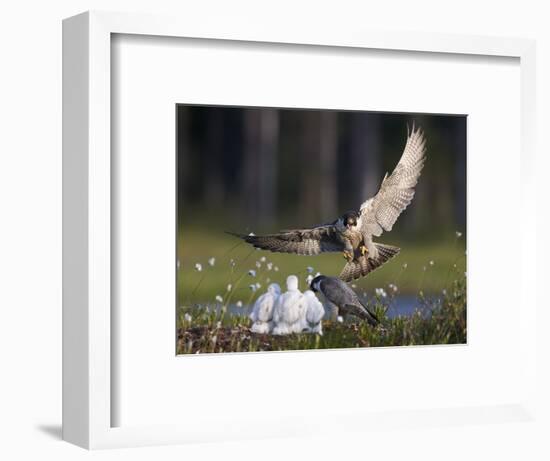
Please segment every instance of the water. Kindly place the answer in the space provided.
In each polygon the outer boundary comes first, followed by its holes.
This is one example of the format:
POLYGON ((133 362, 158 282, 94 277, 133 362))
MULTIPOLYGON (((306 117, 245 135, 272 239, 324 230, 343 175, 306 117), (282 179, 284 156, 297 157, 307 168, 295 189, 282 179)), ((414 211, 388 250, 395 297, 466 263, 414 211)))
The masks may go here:
POLYGON ((423 313, 429 310, 427 307, 422 305, 416 296, 408 296, 398 296, 393 299, 388 308, 387 315, 389 318, 393 318, 401 316, 406 317, 413 315, 418 309, 423 313))
MULTIPOLYGON (((389 304, 387 315, 390 318, 395 318, 400 316, 407 317, 413 315, 418 310, 424 313, 428 313, 429 311, 426 307, 422 305, 416 296, 408 295, 395 296, 391 301, 384 301, 384 304, 389 304)), ((234 304, 228 305, 228 312, 233 315, 247 315, 251 312, 252 306, 245 306, 239 307, 234 304)))

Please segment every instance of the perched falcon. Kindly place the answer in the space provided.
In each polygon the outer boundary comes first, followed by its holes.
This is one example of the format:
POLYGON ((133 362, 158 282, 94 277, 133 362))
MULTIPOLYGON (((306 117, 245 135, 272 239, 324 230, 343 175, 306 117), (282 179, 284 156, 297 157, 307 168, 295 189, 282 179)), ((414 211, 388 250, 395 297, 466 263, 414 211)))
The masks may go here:
POLYGON ((354 291, 344 282, 338 278, 320 275, 314 278, 311 282, 310 287, 312 291, 322 293, 327 300, 338 309, 338 315, 344 316, 347 315, 353 315, 367 321, 370 325, 375 326, 380 322, 375 314, 366 307, 360 300, 354 291))
POLYGON ((422 130, 413 126, 408 136, 402 156, 391 175, 386 174, 376 195, 361 204, 359 211, 349 211, 332 223, 304 229, 285 230, 278 233, 265 235, 250 235, 234 234, 257 248, 278 252, 291 253, 303 255, 315 255, 325 252, 337 252, 342 251, 347 261, 339 277, 346 282, 365 276, 399 253, 400 248, 393 246, 373 242, 373 237, 378 237, 385 231, 390 231, 399 216, 411 202, 415 192, 415 188, 425 162, 425 138, 422 130))

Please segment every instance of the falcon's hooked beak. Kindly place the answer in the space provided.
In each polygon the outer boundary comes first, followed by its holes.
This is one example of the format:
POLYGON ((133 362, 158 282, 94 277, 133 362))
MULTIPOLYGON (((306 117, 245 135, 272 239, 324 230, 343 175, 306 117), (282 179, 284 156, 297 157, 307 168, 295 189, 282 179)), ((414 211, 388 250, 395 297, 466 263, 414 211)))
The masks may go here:
POLYGON ((349 229, 356 226, 357 225, 357 221, 356 218, 352 217, 348 217, 346 221, 346 227, 349 229))
POLYGON ((357 220, 358 218, 357 213, 352 211, 347 213, 343 216, 344 225, 345 225, 347 229, 351 229, 353 227, 357 226, 357 220))

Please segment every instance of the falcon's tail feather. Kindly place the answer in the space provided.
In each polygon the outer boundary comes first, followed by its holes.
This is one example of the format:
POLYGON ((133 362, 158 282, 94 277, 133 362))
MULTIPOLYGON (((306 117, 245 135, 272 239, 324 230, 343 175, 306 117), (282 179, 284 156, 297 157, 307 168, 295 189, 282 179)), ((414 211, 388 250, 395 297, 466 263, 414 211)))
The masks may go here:
POLYGON ((345 265, 339 276, 340 279, 346 282, 349 282, 364 276, 381 266, 400 252, 400 248, 394 246, 377 243, 374 243, 378 252, 378 258, 370 258, 367 256, 360 256, 349 262, 345 265))
POLYGON ((380 323, 379 320, 373 312, 365 305, 361 302, 361 306, 351 305, 344 305, 346 313, 353 315, 363 320, 366 320, 369 325, 374 326, 378 325, 380 323))

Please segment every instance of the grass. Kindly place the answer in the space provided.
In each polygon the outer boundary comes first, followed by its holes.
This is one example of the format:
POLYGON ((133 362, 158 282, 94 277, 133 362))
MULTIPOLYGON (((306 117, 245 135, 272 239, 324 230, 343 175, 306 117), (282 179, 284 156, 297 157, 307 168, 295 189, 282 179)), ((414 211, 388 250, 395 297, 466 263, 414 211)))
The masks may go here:
POLYGON ((352 321, 343 323, 325 321, 323 327, 323 335, 301 333, 284 336, 250 333, 250 321, 246 315, 228 315, 222 310, 196 306, 188 308, 183 307, 179 309, 177 331, 177 354, 298 350, 420 345, 451 344, 465 344, 467 339, 466 304, 466 281, 463 275, 462 279, 452 281, 448 293, 437 298, 419 298, 419 303, 424 309, 408 317, 389 318, 386 314, 391 299, 375 298, 369 303, 382 323, 374 328, 363 322, 352 321))
POLYGON ((321 349, 442 344, 460 344, 466 342, 466 259, 463 239, 453 235, 448 241, 430 245, 406 245, 399 257, 351 286, 376 313, 381 323, 376 329, 351 317, 343 323, 324 321, 322 335, 301 333, 286 336, 260 335, 251 333, 246 309, 265 289, 269 282, 276 281, 284 287, 284 281, 289 274, 299 275, 301 291, 306 289, 307 265, 313 266, 314 273, 338 274, 344 260, 336 254, 309 257, 274 254, 255 250, 229 236, 212 236, 191 230, 185 234, 179 247, 180 268, 178 272, 177 354, 321 349), (392 318, 386 315, 395 297, 404 294, 415 294, 417 311, 413 316, 392 318), (244 306, 241 313, 228 315, 228 306, 233 306, 239 301, 244 306), (385 293, 376 295, 375 288, 384 288, 385 293), (195 270, 196 262, 202 265, 202 271, 195 270), (210 257, 216 258, 212 266, 207 262, 210 257), (260 289, 250 287, 260 283, 260 289))
MULTIPOLYGON (((263 289, 265 284, 273 281, 278 283, 283 287, 287 275, 296 274, 300 278, 300 290, 306 289, 307 266, 313 267, 314 271, 329 275, 338 275, 345 262, 340 253, 330 253, 317 256, 303 256, 288 254, 281 254, 258 250, 232 236, 220 232, 208 233, 198 229, 186 228, 185 232, 180 234, 178 245, 178 257, 180 264, 178 275, 178 299, 180 305, 214 302, 216 296, 226 297, 227 287, 231 284, 233 301, 241 300, 244 304, 249 296, 248 286, 252 283, 260 283, 263 289), (250 270, 256 270, 256 277, 246 276, 235 286, 240 277, 250 270), (266 260, 259 269, 256 265, 263 256, 266 260), (208 259, 215 257, 214 266, 209 266, 208 259), (197 263, 201 264, 202 272, 194 270, 197 263), (267 262, 271 263, 272 271, 267 270, 267 262)), ((415 295, 420 291, 427 293, 441 293, 449 281, 449 271, 455 263, 464 273, 466 264, 464 239, 451 234, 446 240, 433 243, 412 244, 407 242, 403 243, 389 239, 381 239, 383 243, 395 244, 402 248, 400 254, 370 275, 355 282, 356 288, 359 292, 373 293, 375 288, 384 287, 391 283, 398 285, 400 294, 415 295)))

